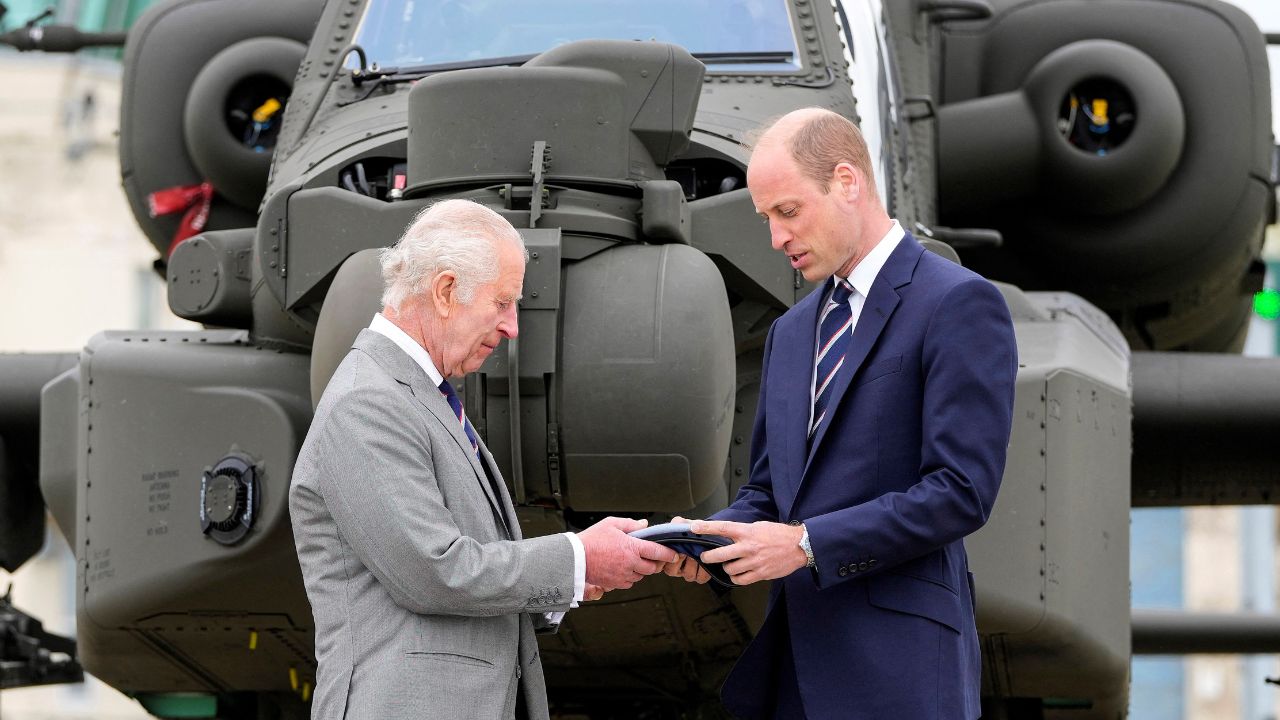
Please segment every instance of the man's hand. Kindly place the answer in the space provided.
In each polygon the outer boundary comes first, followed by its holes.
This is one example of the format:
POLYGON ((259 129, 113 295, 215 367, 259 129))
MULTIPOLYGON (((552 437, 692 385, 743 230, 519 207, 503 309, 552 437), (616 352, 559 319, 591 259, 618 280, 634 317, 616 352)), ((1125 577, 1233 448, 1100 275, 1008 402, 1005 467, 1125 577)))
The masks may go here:
POLYGON ((688 582, 695 582, 699 584, 704 584, 709 581, 710 575, 696 560, 688 556, 682 554, 677 556, 676 561, 666 564, 663 569, 664 573, 670 576, 682 578, 688 582))
POLYGON ((587 584, 599 586, 603 591, 628 588, 644 576, 658 572, 678 557, 675 552, 659 544, 631 537, 627 533, 647 527, 647 521, 608 517, 578 534, 585 552, 587 584))
POLYGON ((583 601, 591 601, 600 599, 605 595, 605 590, 598 585, 586 584, 584 590, 583 601))
MULTIPOLYGON (((699 584, 704 584, 709 581, 710 575, 696 560, 680 553, 674 562, 668 563, 663 567, 663 572, 669 576, 682 578, 688 582, 695 582, 699 584)), ((687 524, 692 521, 680 516, 674 516, 670 522, 687 524)))
POLYGON ((807 557, 798 544, 805 530, 802 526, 763 521, 748 524, 725 521, 693 521, 691 531, 697 534, 719 535, 734 540, 732 544, 702 552, 701 558, 704 563, 721 563, 736 585, 745 585, 760 581, 782 578, 807 565, 807 557))

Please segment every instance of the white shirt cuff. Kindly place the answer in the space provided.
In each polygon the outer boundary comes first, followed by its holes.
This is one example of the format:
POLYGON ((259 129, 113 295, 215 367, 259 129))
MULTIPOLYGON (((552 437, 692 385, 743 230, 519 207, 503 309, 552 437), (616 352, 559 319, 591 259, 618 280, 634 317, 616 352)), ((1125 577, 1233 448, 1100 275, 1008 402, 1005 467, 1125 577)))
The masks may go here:
POLYGON ((563 534, 570 540, 574 554, 574 594, 570 607, 573 608, 583 601, 586 583, 585 578, 586 565, 585 556, 585 549, 576 533, 567 532, 563 534))
MULTIPOLYGON (((576 533, 564 532, 570 541, 574 554, 574 594, 570 607, 575 608, 583 601, 585 590, 585 550, 576 533)), ((554 625, 558 625, 563 621, 564 611, 544 613, 548 622, 554 625)))

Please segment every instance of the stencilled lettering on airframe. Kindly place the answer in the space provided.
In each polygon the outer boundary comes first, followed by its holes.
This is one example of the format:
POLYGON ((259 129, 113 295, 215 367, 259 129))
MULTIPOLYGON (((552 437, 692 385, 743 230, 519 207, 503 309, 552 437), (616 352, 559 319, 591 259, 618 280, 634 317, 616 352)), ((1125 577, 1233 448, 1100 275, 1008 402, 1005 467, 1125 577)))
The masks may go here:
POLYGON ((100 549, 96 549, 92 552, 89 565, 88 580, 94 583, 113 578, 115 574, 111 564, 111 548, 100 549))
POLYGON ((169 526, 167 515, 170 509, 172 497, 172 482, 180 477, 180 472, 177 468, 143 473, 141 479, 144 484, 144 503, 149 515, 153 516, 145 531, 147 538, 162 538, 168 534, 169 526))
MULTIPOLYGON (((146 503, 149 514, 168 513, 171 499, 171 480, 178 478, 180 473, 177 469, 143 473, 142 480, 146 485, 146 503)), ((155 528, 148 528, 148 536, 163 534, 163 532, 152 532, 155 528)))

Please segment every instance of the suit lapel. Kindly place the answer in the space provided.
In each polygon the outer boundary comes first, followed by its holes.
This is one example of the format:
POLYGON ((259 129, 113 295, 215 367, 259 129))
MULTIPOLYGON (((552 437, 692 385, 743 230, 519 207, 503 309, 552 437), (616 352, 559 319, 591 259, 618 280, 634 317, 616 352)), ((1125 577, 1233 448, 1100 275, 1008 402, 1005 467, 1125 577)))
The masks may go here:
POLYGON ((462 424, 454 414, 447 401, 437 388, 431 385, 425 373, 420 372, 422 382, 411 382, 409 386, 415 398, 439 420, 448 430, 450 435, 468 460, 472 468, 475 478, 480 485, 495 514, 510 538, 511 533, 507 523, 503 503, 494 493, 495 482, 491 482, 476 452, 473 452, 469 438, 465 434, 462 424))
POLYGON ((771 373, 781 384, 775 397, 781 398, 784 405, 780 408, 767 407, 767 413, 783 410, 783 421, 780 425, 785 436, 784 474, 774 474, 774 483, 781 477, 787 478, 785 493, 778 493, 779 488, 775 483, 775 501, 785 517, 800 481, 808 448, 807 429, 812 404, 810 387, 813 371, 818 309, 823 301, 821 290, 809 293, 796 307, 793 315, 779 324, 774 346, 780 350, 778 358, 790 358, 781 364, 780 373, 771 373))
POLYGON ((358 336, 353 346, 370 354, 400 383, 407 387, 413 397, 443 425, 471 465, 475 477, 491 506, 495 516, 511 536, 502 502, 494 495, 493 488, 477 455, 472 449, 463 427, 438 388, 433 385, 423 369, 389 339, 378 333, 365 329, 358 336))
POLYGON ((848 388, 878 340, 901 299, 899 289, 909 283, 923 249, 910 234, 906 234, 880 270, 865 300, 847 350, 845 360, 836 376, 826 416, 816 430, 812 441, 809 445, 802 478, 807 472, 816 450, 820 446, 848 388))
POLYGON ((501 476, 496 462, 482 440, 479 444, 480 451, 484 461, 495 480, 492 484, 497 486, 500 493, 499 502, 503 510, 502 518, 509 538, 516 540, 523 539, 513 502, 507 490, 505 483, 498 480, 501 476))

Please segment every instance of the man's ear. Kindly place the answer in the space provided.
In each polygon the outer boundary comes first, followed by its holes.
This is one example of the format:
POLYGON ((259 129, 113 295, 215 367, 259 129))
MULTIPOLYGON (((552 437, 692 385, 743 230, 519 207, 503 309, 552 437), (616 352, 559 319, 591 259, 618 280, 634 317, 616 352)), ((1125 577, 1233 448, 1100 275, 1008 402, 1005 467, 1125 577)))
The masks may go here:
POLYGON ((456 276, 450 271, 445 271, 436 275, 431 281, 428 296, 438 316, 445 318, 450 316, 453 308, 456 304, 457 280, 456 276))
POLYGON ((847 202, 855 202, 861 197, 863 190, 863 179, 861 173, 851 164, 847 162, 842 162, 837 164, 833 170, 832 185, 833 192, 838 192, 847 202))

